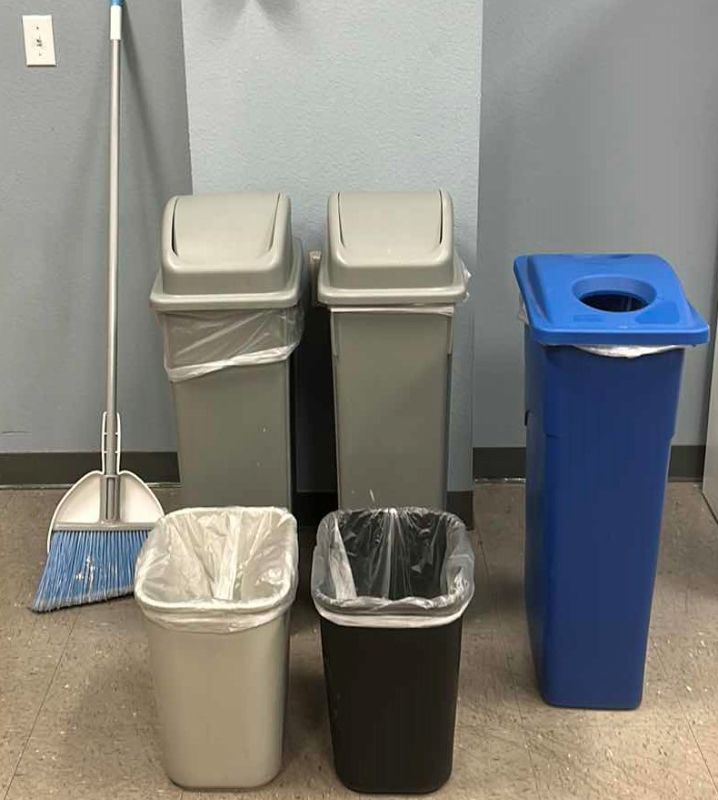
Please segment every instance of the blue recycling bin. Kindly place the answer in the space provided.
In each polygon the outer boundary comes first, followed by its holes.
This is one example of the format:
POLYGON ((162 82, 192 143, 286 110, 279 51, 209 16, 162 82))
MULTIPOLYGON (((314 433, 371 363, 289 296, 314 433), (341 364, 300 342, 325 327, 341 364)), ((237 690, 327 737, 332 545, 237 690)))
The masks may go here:
POLYGON ((647 639, 671 442, 674 430, 685 347, 707 342, 708 327, 686 299, 679 281, 668 262, 652 255, 534 255, 517 258, 514 268, 527 314, 525 341, 527 456, 526 512, 525 599, 533 657, 541 694, 548 704, 577 708, 632 709, 641 702, 647 639))

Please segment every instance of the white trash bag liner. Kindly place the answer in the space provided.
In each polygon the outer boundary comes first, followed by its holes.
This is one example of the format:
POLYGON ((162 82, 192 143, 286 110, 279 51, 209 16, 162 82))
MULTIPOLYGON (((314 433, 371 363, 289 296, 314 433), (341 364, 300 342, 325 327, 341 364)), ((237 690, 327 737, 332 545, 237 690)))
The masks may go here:
POLYGON ((300 343, 303 327, 303 313, 301 305, 283 309, 191 311, 164 313, 158 315, 164 338, 164 359, 166 371, 170 382, 180 382, 232 367, 271 363, 286 360, 300 343))
POLYGON ((135 596, 146 617, 164 627, 189 632, 232 633, 260 626, 282 615, 292 604, 296 595, 298 552, 296 519, 285 509, 226 507, 185 509, 166 515, 152 529, 138 557, 135 576, 135 596))
POLYGON ((463 614, 474 593, 474 555, 466 528, 459 518, 449 513, 420 508, 398 508, 333 512, 319 526, 313 560, 311 580, 312 599, 320 615, 332 622, 347 626, 399 628, 428 627, 448 624, 463 614))

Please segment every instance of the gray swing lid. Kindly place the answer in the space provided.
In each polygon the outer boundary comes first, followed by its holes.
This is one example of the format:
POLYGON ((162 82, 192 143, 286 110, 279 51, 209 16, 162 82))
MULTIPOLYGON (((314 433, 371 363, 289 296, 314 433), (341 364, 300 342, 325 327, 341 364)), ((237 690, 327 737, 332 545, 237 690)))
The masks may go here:
POLYGON ((318 295, 320 301, 329 305, 396 305, 453 304, 461 301, 466 295, 467 279, 463 266, 454 249, 453 206, 449 194, 444 191, 427 192, 344 192, 333 194, 328 202, 327 247, 319 270, 318 295))
POLYGON ((172 197, 165 209, 162 228, 162 266, 151 295, 152 305, 160 310, 203 309, 237 307, 286 307, 297 303, 301 268, 301 248, 292 240, 290 202, 286 195, 277 192, 214 194, 172 197))

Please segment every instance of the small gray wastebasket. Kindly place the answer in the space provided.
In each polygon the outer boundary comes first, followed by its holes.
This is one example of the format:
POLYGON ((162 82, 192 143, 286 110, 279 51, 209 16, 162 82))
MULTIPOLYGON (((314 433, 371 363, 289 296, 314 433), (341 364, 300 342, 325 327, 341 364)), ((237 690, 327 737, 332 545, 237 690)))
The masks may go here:
POLYGON ((296 594, 298 549, 296 519, 283 508, 229 508, 181 509, 162 518, 151 531, 137 561, 135 596, 144 616, 165 768, 172 781, 189 788, 252 788, 269 782, 281 768, 289 653, 289 613, 296 594))
POLYGON ((165 208, 162 236, 162 266, 151 292, 151 303, 163 327, 166 370, 172 386, 177 426, 180 473, 184 504, 205 506, 242 505, 291 507, 290 355, 299 343, 302 330, 302 250, 299 241, 292 238, 289 198, 276 192, 173 197, 165 208))
POLYGON ((319 270, 317 292, 319 300, 330 307, 334 374, 339 502, 341 508, 407 506, 446 507, 448 409, 454 307, 466 297, 468 276, 453 247, 453 205, 446 191, 404 193, 338 193, 329 197, 326 251, 319 270))

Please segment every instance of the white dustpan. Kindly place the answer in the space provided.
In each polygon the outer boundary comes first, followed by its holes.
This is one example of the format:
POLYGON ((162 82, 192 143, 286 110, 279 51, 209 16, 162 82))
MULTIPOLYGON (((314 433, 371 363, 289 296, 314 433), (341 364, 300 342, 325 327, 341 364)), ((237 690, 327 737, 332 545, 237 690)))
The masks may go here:
MULTIPOLYGON (((107 493, 105 485, 109 476, 105 472, 107 459, 103 447, 102 456, 102 469, 89 472, 77 481, 65 494, 57 506, 49 526, 47 541, 48 552, 53 533, 62 530, 94 530, 99 528, 118 529, 150 529, 164 513, 162 506, 153 492, 141 478, 128 470, 120 470, 121 438, 120 420, 118 415, 117 426, 117 452, 116 461, 119 473, 113 478, 118 488, 117 511, 113 518, 103 518, 103 497, 107 493)), ((103 443, 106 439, 106 414, 103 414, 103 443)))

